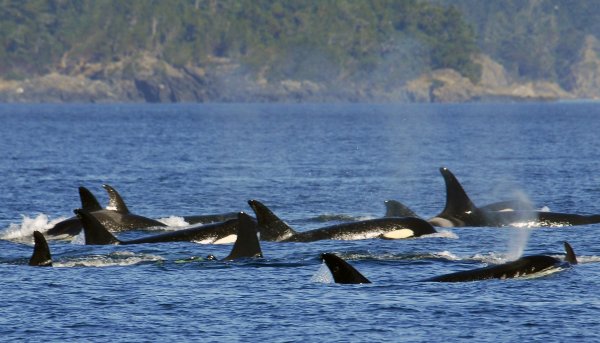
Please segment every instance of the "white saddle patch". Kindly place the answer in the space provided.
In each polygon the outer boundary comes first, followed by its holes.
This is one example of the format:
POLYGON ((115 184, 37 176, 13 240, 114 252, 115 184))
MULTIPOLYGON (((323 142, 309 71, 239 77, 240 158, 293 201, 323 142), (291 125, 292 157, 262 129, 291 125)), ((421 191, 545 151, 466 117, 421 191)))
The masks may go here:
POLYGON ((237 235, 233 234, 228 236, 227 236, 217 240, 212 243, 215 244, 228 244, 235 243, 235 242, 237 239, 237 235))
POLYGON ((414 231, 409 229, 400 229, 398 230, 392 231, 382 234, 382 238, 389 239, 403 239, 411 237, 415 236, 414 235, 414 231))

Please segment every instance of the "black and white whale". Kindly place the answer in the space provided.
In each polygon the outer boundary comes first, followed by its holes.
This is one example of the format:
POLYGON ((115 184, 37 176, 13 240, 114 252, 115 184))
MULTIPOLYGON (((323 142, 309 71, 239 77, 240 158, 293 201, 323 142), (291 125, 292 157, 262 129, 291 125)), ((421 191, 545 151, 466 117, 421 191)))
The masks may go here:
MULTIPOLYGON (((76 236, 82 231, 82 223, 76 215, 55 224, 52 228, 45 232, 47 236, 60 236, 64 235, 69 236, 76 236)), ((96 197, 85 187, 79 187, 79 195, 81 203, 81 207, 87 211, 94 212, 103 210, 96 197)))
MULTIPOLYGON (((600 215, 585 215, 534 210, 531 203, 521 200, 514 200, 502 201, 478 207, 474 204, 452 172, 446 168, 439 168, 444 178, 446 187, 446 203, 443 211, 428 220, 433 226, 444 227, 493 226, 493 227, 523 225, 531 227, 544 226, 566 226, 594 224, 600 222, 600 215)), ((386 209, 386 216, 419 216, 403 204, 394 200, 385 201, 386 209)))
MULTIPOLYGON (((578 263, 576 256, 572 248, 568 242, 564 242, 566 254, 564 261, 548 255, 535 255, 525 256, 513 261, 502 264, 447 274, 426 279, 421 281, 444 282, 464 282, 494 279, 504 279, 515 278, 540 274, 553 269, 567 268, 578 263)), ((320 255, 326 264, 333 276, 336 283, 370 283, 370 281, 348 263, 339 257, 330 253, 320 255)))
MULTIPOLYGON (((81 208, 89 212, 93 215, 106 227, 113 232, 119 232, 136 229, 142 229, 152 227, 165 227, 166 224, 150 218, 131 213, 119 193, 110 185, 104 184, 102 187, 106 190, 109 196, 109 203, 106 209, 102 208, 94 195, 86 187, 79 187, 79 192, 81 203, 81 208)), ((75 236, 79 234, 83 227, 79 218, 75 216, 60 222, 46 232, 47 236, 60 236, 64 235, 71 236, 75 236)))
POLYGON ((476 207, 464 190, 462 186, 452 172, 446 168, 439 168, 445 180, 447 196, 446 205, 442 212, 428 221, 436 226, 456 227, 459 226, 503 226, 516 225, 523 222, 529 226, 561 226, 584 225, 596 223, 600 223, 600 215, 585 215, 566 213, 549 212, 532 210, 530 204, 528 209, 526 203, 517 201, 513 202, 504 202, 512 207, 498 210, 500 206, 476 207))
MULTIPOLYGON (((128 209, 119 193, 112 187, 107 184, 103 185, 109 196, 109 203, 106 209, 111 209, 120 213, 128 214, 132 219, 130 220, 125 219, 126 224, 131 222, 130 226, 136 225, 140 228, 154 227, 167 226, 165 224, 153 219, 147 218, 147 223, 142 217, 134 219, 134 215, 131 214, 128 209)), ((200 215, 193 215, 183 216, 184 221, 190 225, 199 224, 215 223, 237 218, 239 212, 229 212, 225 213, 200 215)), ((123 230, 110 230, 114 232, 129 230, 129 229, 126 225, 123 230)))
POLYGON ((206 224, 226 221, 228 220, 237 218, 238 212, 227 212, 225 213, 212 214, 200 215, 193 215, 183 216, 184 221, 190 225, 199 224, 206 224))
POLYGON ((422 235, 431 234, 436 232, 432 225, 421 219, 412 217, 398 218, 381 218, 343 223, 303 232, 297 232, 278 217, 262 203, 256 200, 249 200, 249 204, 256 214, 261 240, 270 241, 303 242, 331 239, 345 240, 354 239, 384 238, 391 239, 397 239, 422 236, 422 235))
POLYGON ((424 281, 447 282, 463 282, 492 279, 503 279, 527 276, 550 270, 554 268, 564 268, 578 263, 574 251, 568 242, 564 242, 565 251, 566 251, 565 261, 546 255, 535 255, 525 256, 513 261, 502 264, 447 274, 424 280, 424 281))
MULTIPOLYGON (((236 240, 229 254, 224 260, 234 260, 246 258, 250 258, 263 257, 256 229, 256 224, 252 218, 246 215, 245 217, 240 216, 241 225, 239 225, 236 234, 236 240)), ((53 266, 52 259, 48 244, 43 234, 38 231, 34 231, 33 235, 35 243, 33 253, 28 264, 31 266, 53 266)), ((95 220, 97 225, 100 223, 95 218, 87 213, 88 219, 95 220)), ((209 255, 209 259, 216 259, 213 255, 209 255)), ((123 242, 116 241, 122 245, 123 242)), ((111 234, 106 231, 105 233, 111 234)))
POLYGON ((222 222, 194 226, 189 228, 157 234, 132 240, 124 241, 117 238, 92 214, 84 210, 79 209, 74 211, 83 223, 86 245, 96 245, 119 244, 123 245, 132 244, 155 243, 182 241, 189 241, 207 243, 229 243, 236 240, 239 228, 243 226, 243 230, 252 230, 256 231, 256 220, 243 212, 238 213, 238 218, 222 222))
POLYGON ((348 263, 341 258, 336 255, 332 253, 324 253, 319 257, 324 261, 332 275, 335 283, 348 284, 357 284, 372 283, 353 267, 348 263))
POLYGON ((34 248, 33 253, 30 259, 28 264, 31 266, 52 266, 52 260, 50 250, 47 242, 43 234, 38 231, 34 231, 33 235, 34 239, 34 248))

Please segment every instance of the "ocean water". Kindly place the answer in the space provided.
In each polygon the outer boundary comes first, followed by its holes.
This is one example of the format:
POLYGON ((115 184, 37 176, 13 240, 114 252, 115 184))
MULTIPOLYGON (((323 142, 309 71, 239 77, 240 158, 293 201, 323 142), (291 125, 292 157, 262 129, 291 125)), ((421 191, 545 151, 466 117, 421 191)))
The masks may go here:
MULTIPOLYGON (((354 342, 377 341, 428 342, 444 341, 513 342, 600 341, 600 225, 552 228, 447 228, 432 236, 397 241, 369 240, 286 243, 262 242, 264 260, 225 262, 203 260, 206 255, 226 256, 232 245, 206 245, 186 242, 129 246, 84 246, 80 236, 71 241, 50 241, 55 268, 37 268, 26 266, 32 251, 31 232, 47 229, 79 207, 78 186, 86 186, 105 205, 108 199, 101 186, 105 182, 118 189, 132 212, 182 226, 180 216, 238 211, 252 212, 246 201, 257 198, 299 232, 348 220, 383 216, 385 199, 399 200, 426 218, 443 210, 445 198, 444 182, 438 170, 442 165, 452 170, 477 205, 517 197, 529 199, 539 208, 583 214, 600 213, 600 103, 557 103, 432 105, 312 104, 48 105, 0 105, 0 262, 1 315, 0 336, 2 341, 190 342, 354 342), (564 256, 562 241, 570 241, 581 263, 571 268, 537 278, 486 281, 450 284, 423 282, 428 277, 507 261, 521 254, 564 256), (373 282, 367 285, 332 284, 318 254, 333 251, 346 259, 373 282)), ((142 237, 149 232, 122 232, 124 238, 142 237)))

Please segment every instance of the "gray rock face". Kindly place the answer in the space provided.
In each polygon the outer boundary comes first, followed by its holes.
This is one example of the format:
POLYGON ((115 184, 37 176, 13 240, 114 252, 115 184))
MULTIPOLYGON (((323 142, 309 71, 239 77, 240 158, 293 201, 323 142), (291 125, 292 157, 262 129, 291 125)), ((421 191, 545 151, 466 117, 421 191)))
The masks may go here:
POLYGON ((0 102, 142 102, 155 103, 178 102, 341 102, 459 102, 501 100, 518 101, 567 99, 580 98, 595 99, 600 98, 600 60, 598 56, 600 45, 594 37, 588 37, 579 62, 573 65, 574 88, 567 92, 557 84, 545 81, 534 81, 522 82, 511 80, 502 65, 483 55, 474 57, 475 61, 482 66, 482 78, 477 84, 452 69, 434 70, 395 88, 378 88, 377 84, 361 84, 357 82, 320 83, 309 80, 268 80, 261 76, 245 71, 243 67, 226 58, 216 58, 200 66, 189 65, 176 67, 147 54, 116 61, 107 65, 85 64, 64 67, 59 72, 20 81, 0 81, 0 102))

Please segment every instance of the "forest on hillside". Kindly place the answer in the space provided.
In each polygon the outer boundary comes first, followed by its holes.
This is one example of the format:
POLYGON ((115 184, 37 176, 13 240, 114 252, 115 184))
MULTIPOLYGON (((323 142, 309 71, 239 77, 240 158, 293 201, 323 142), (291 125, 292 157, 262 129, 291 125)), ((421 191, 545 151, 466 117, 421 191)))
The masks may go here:
POLYGON ((251 73, 259 73, 270 81, 289 78, 314 80, 320 82, 354 80, 377 74, 375 69, 386 70, 381 75, 393 82, 405 81, 425 71, 440 68, 452 68, 475 80, 478 76, 478 67, 469 57, 478 50, 474 33, 457 9, 415 0, 339 0, 333 1, 289 0, 172 0, 166 1, 144 0, 35 0, 23 1, 1 0, 0 25, 0 75, 5 79, 19 79, 51 72, 83 61, 95 63, 110 62, 145 51, 175 66, 202 65, 214 58, 228 58, 240 62, 251 73))
POLYGON ((569 91, 574 87, 574 81, 571 68, 580 57, 586 36, 600 37, 600 1, 596 0, 571 1, 567 0, 491 0, 442 0, 431 2, 442 5, 458 7, 466 20, 472 25, 477 35, 477 43, 482 51, 501 63, 514 77, 527 80, 544 80, 556 82, 569 91))
POLYGON ((517 95, 524 98, 600 97, 600 0, 317 0, 0 0, 0 101, 54 100, 103 101, 191 101, 278 101, 292 96, 299 101, 308 98, 320 100, 337 99, 356 101, 382 98, 394 101, 436 101, 443 98, 452 101, 517 95), (479 84, 486 69, 486 84, 479 84))

